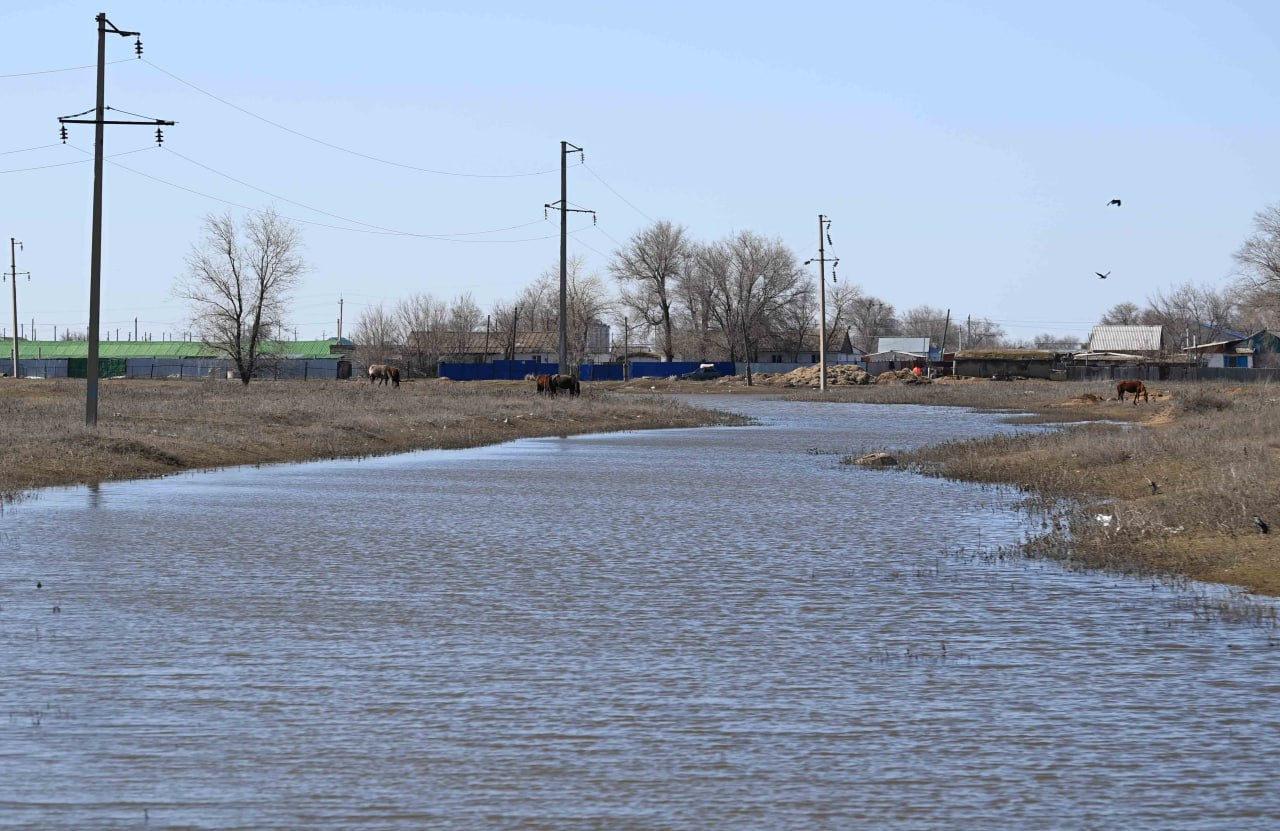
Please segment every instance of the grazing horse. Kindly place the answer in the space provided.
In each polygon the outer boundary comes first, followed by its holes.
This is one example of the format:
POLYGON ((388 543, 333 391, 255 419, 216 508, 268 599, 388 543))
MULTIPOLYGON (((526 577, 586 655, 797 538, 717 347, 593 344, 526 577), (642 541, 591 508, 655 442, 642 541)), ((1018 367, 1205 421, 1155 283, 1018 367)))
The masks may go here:
POLYGON ((555 395, 555 390, 551 383, 551 376, 547 374, 542 374, 535 377, 536 390, 537 394, 555 395))
POLYGON ((550 377, 550 383, 553 395, 556 390, 565 390, 572 396, 576 396, 580 395, 581 387, 579 380, 571 375, 556 374, 550 377))
POLYGON ((398 368, 389 365, 379 364, 373 364, 368 367, 368 376, 371 384, 380 384, 384 385, 389 382, 395 387, 400 386, 400 374, 398 368))
POLYGON ((1140 396, 1145 401, 1149 401, 1149 396, 1146 388, 1143 382, 1139 380, 1126 380, 1117 383, 1117 396, 1118 400, 1123 401, 1126 393, 1132 393, 1135 407, 1140 396))

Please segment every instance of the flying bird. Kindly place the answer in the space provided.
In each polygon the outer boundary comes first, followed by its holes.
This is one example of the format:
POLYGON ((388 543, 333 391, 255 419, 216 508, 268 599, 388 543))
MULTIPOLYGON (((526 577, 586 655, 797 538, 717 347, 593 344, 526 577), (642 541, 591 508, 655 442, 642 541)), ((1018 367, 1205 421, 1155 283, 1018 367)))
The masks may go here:
POLYGON ((1258 516, 1253 516, 1253 523, 1262 534, 1269 534, 1269 524, 1260 517, 1258 516))
POLYGON ((1107 204, 1107 206, 1115 206, 1117 207, 1122 206, 1122 202, 1120 198, 1116 198, 1110 200, 1107 204))
POLYGON ((1095 271, 1095 274, 1101 279, 1106 279, 1110 275, 1111 271, 1109 271, 1105 274, 1095 271))

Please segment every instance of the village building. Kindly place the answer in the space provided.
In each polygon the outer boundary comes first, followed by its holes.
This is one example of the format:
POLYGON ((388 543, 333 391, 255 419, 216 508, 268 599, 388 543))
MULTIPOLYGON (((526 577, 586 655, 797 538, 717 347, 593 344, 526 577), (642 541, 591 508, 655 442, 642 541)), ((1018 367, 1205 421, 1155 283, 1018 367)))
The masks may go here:
POLYGON ((967 350, 956 353, 950 363, 956 376, 995 378, 1027 378, 1050 379, 1055 377, 1053 371, 1058 362, 1066 353, 1060 353, 1050 350, 1028 349, 1005 349, 994 348, 967 350))
POLYGON ((1264 329, 1250 335, 1183 348, 1184 353, 1199 360, 1202 366, 1213 368, 1259 368, 1280 366, 1280 337, 1264 329))
MULTIPOLYGON (((755 352, 756 362, 779 364, 812 364, 819 363, 820 351, 818 342, 818 333, 807 333, 801 341, 777 339, 764 340, 756 345, 755 352)), ((826 362, 830 364, 860 363, 866 353, 853 345, 848 330, 834 337, 827 345, 826 362)))

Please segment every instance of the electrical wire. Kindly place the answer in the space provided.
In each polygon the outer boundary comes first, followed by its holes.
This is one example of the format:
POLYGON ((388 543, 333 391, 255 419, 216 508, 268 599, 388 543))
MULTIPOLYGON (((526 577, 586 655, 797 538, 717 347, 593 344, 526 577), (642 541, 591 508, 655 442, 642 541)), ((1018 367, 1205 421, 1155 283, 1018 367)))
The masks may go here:
POLYGON ((168 152, 189 163, 228 180, 278 200, 342 221, 391 234, 436 239, 446 239, 452 237, 474 236, 507 231, 542 223, 544 219, 536 219, 529 222, 497 228, 476 231, 449 233, 422 233, 400 230, 377 225, 341 215, 271 192, 198 161, 166 146, 168 152))
MULTIPOLYGON (((127 166, 110 160, 112 165, 138 176, 194 195, 254 213, 263 213, 261 209, 212 195, 127 166)), ((286 215, 279 215, 284 219, 302 224, 349 232, 385 236, 403 236, 405 234, 330 224, 286 215)), ((420 237, 446 242, 479 243, 521 243, 555 238, 559 234, 549 234, 540 236, 509 239, 461 239, 446 237, 420 237)), ((87 155, 88 151, 74 145, 67 145, 87 155)))
MULTIPOLYGON (((23 172, 47 169, 87 163, 93 159, 78 159, 70 161, 23 168, 0 170, 0 174, 23 172)), ((105 156, 104 159, 108 160, 148 150, 154 149, 154 146, 148 146, 105 156)))
POLYGON ((533 171, 503 174, 472 173, 421 167, 391 160, 365 153, 312 136, 275 121, 238 105, 190 82, 156 64, 144 57, 142 61, 152 68, 178 82, 222 104, 280 130, 330 149, 389 166, 437 175, 465 178, 490 179, 502 179, 521 178, 545 175, 558 172, 559 167, 533 171))
MULTIPOLYGON (((0 74, 0 79, 35 76, 41 75, 96 68, 96 64, 89 64, 85 65, 16 73, 0 74)), ((131 61, 135 58, 123 58, 106 62, 106 65, 112 65, 131 61)))
POLYGON ((588 165, 584 161, 580 164, 594 177, 619 199, 645 218, 651 222, 657 222, 653 218, 623 196, 588 165))
POLYGON ((56 143, 49 144, 24 148, 5 151, 0 151, 0 155, 8 155, 56 147, 59 145, 56 143))

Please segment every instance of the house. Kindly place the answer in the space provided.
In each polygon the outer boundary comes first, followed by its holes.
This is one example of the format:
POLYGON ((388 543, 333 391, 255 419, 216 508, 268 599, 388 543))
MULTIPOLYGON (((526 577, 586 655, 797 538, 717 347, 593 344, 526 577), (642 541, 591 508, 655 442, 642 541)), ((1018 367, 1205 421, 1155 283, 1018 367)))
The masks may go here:
POLYGON ((876 353, 899 352, 928 357, 931 351, 931 339, 927 337, 898 337, 881 337, 877 339, 876 353))
MULTIPOLYGON (((757 344, 755 351, 756 362, 765 363, 783 364, 787 363, 812 364, 819 362, 818 336, 816 332, 806 334, 798 345, 795 341, 785 342, 779 339, 763 340, 757 344)), ((826 363, 831 364, 860 363, 866 353, 852 344, 847 329, 842 335, 838 335, 827 344, 826 363)))
POLYGON ((1089 353, 1119 353, 1149 357, 1153 357, 1164 351, 1164 336, 1163 325, 1097 325, 1091 332, 1088 347, 1089 353))
POLYGON ((997 378, 1018 377, 1048 379, 1052 377, 1052 371, 1060 353, 1049 350, 1029 349, 973 349, 956 353, 953 359, 954 373, 958 376, 997 378))
POLYGON ((1199 359, 1204 366, 1214 368, 1251 368, 1280 366, 1280 337, 1264 329, 1250 335, 1184 348, 1184 353, 1199 359))

